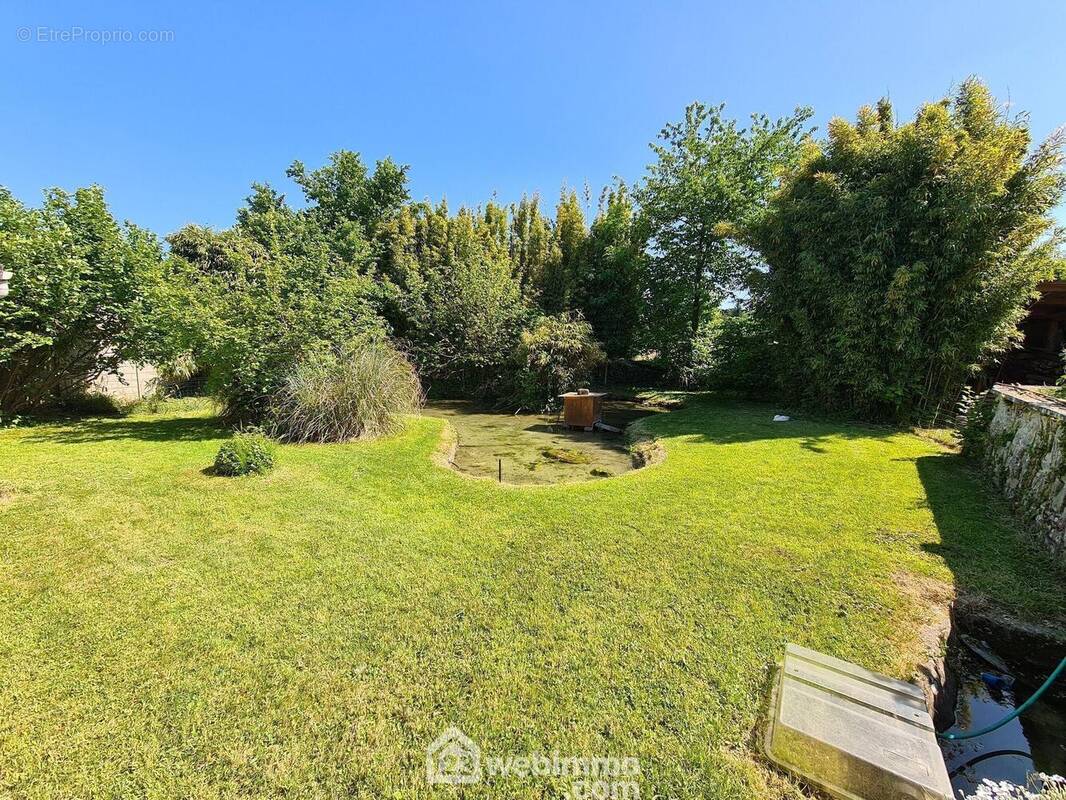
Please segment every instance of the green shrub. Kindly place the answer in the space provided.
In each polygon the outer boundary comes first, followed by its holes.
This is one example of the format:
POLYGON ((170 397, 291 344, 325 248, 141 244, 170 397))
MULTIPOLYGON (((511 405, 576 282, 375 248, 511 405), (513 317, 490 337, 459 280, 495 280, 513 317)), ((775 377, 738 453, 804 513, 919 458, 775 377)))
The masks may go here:
POLYGON ((798 170, 788 175, 750 237, 768 267, 755 282, 753 295, 784 355, 776 363, 779 382, 793 400, 830 410, 895 421, 929 423, 952 406, 967 378, 1019 336, 1017 325, 1038 282, 1052 274, 1059 237, 1051 212, 1064 191, 1061 133, 1034 148, 1025 116, 1008 117, 983 85, 973 79, 963 82, 952 100, 923 106, 913 122, 896 126, 889 102, 861 109, 855 126, 837 118, 830 123, 828 141, 809 150, 798 170))
POLYGON ((513 398, 518 406, 539 410, 550 405, 559 393, 577 388, 577 384, 591 377, 593 370, 606 359, 600 344, 594 340, 592 327, 577 313, 564 313, 559 315, 541 317, 531 329, 523 332, 515 354, 517 366, 513 398))
POLYGON ((373 281, 360 273, 357 265, 338 260, 325 243, 311 236, 288 249, 270 250, 241 231, 218 233, 188 227, 170 237, 173 259, 187 263, 195 286, 187 306, 176 310, 177 316, 167 324, 185 330, 197 369, 207 374, 207 387, 221 405, 223 416, 232 423, 264 423, 273 400, 297 364, 354 337, 384 330, 372 304, 373 281))
POLYGON ((128 410, 129 404, 110 394, 95 390, 86 390, 66 397, 57 405, 61 411, 79 415, 94 416, 114 416, 123 414, 128 410))
POLYGON ((967 457, 981 459, 984 455, 988 440, 988 430, 995 412, 995 399, 990 392, 986 392, 974 398, 969 392, 964 394, 959 407, 960 415, 966 416, 961 428, 962 452, 967 457))
POLYGON ((234 433, 232 438, 221 445, 214 462, 214 469, 216 474, 227 476, 236 476, 250 474, 262 474, 274 467, 276 447, 272 441, 256 428, 234 433))
POLYGON ((773 390, 773 343, 771 333, 761 319, 748 311, 737 313, 718 313, 710 322, 703 325, 693 341, 691 362, 679 370, 680 383, 687 388, 736 389, 751 394, 763 396, 773 390))
POLYGON ((400 351, 383 339, 356 342, 337 353, 307 359, 298 364, 276 396, 273 412, 274 430, 284 440, 296 442, 340 442, 389 434, 401 427, 404 416, 418 411, 422 401, 421 385, 412 365, 400 351))
POLYGON ((0 266, 13 273, 9 296, 0 299, 0 411, 11 415, 27 413, 77 394, 96 376, 114 369, 125 359, 147 360, 149 348, 162 344, 164 336, 155 332, 155 300, 158 288, 168 284, 161 246, 153 235, 130 224, 120 225, 109 211, 100 187, 89 187, 70 194, 57 189, 48 192, 42 208, 27 208, 5 188, 0 188, 0 266))

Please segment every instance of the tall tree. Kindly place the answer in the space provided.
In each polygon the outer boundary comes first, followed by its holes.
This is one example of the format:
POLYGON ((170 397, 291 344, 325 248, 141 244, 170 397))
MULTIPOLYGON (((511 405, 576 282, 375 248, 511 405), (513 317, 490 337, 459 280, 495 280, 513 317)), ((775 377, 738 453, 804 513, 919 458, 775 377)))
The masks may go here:
POLYGON ((813 147, 771 202, 769 212, 752 230, 751 240, 759 249, 769 269, 755 296, 758 310, 770 324, 781 356, 777 371, 784 390, 808 403, 872 417, 924 421, 953 403, 966 377, 1017 337, 1016 324, 1038 280, 1054 272, 1056 247, 1061 238, 1049 213, 1061 197, 1064 187, 1061 131, 1030 153, 1030 135, 1025 117, 1005 118, 984 85, 972 78, 961 85, 953 99, 923 106, 914 121, 896 128, 888 101, 860 109, 856 125, 833 119, 825 146, 813 147))
POLYGON ((398 165, 388 158, 377 162, 371 175, 358 153, 343 150, 332 154, 327 165, 309 172, 301 161, 294 161, 286 173, 301 187, 310 206, 309 215, 330 236, 334 248, 342 257, 354 262, 365 262, 374 255, 370 244, 378 234, 379 227, 396 213, 409 198, 407 187, 407 166, 398 165))
POLYGON ((688 107, 682 122, 665 126, 653 148, 656 158, 636 192, 649 242, 646 324, 648 342, 677 369, 691 360, 693 340, 727 293, 739 288, 751 262, 750 253, 730 240, 728 226, 747 225, 762 211, 783 169, 795 161, 806 132, 803 125, 811 114, 810 109, 798 109, 790 116, 773 121, 762 115, 753 115, 747 130, 723 117, 724 105, 713 107, 696 102, 688 107))
POLYGON ((541 214, 539 197, 535 193, 531 198, 523 197, 519 204, 512 206, 510 253, 514 273, 525 298, 532 301, 539 300, 545 277, 551 263, 560 257, 558 246, 552 232, 550 222, 541 214))
POLYGON ((593 329, 595 338, 602 342, 609 358, 626 357, 634 354, 637 331, 643 305, 640 280, 644 243, 634 221, 634 208, 626 184, 618 180, 614 186, 604 190, 597 215, 575 261, 573 277, 575 303, 593 329))
POLYGON ((583 252, 587 232, 584 215, 575 192, 563 189, 557 207, 553 232, 556 245, 544 267, 539 294, 541 308, 548 314, 558 314, 570 307, 575 278, 583 252))

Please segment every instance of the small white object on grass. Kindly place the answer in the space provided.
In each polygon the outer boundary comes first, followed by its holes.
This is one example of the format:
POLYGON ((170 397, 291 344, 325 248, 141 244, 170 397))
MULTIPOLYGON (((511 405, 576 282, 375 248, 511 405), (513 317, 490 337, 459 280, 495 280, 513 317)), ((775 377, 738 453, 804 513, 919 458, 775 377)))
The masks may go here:
POLYGON ((774 416, 772 421, 777 422, 785 422, 791 420, 790 416, 778 414, 774 416))

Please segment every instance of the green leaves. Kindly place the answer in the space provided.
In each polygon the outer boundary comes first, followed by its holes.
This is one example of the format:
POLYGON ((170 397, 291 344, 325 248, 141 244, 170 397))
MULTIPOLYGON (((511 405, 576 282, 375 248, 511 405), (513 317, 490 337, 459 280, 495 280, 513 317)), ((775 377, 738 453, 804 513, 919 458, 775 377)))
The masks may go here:
POLYGON ((69 194, 57 189, 49 192, 41 209, 27 209, 6 190, 0 188, 0 263, 13 272, 10 295, 0 300, 0 409, 12 413, 28 410, 83 390, 89 380, 129 358, 139 358, 150 329, 155 289, 164 278, 161 249, 154 235, 130 225, 121 228, 108 211, 101 188, 93 186, 69 194))
POLYGON ((643 237, 637 229, 633 204, 627 186, 619 180, 614 186, 604 191, 599 210, 574 268, 574 303, 592 326, 596 339, 602 342, 608 356, 614 358, 631 356, 635 350, 643 303, 641 292, 641 272, 643 265, 643 237))
POLYGON ((541 317, 527 330, 523 332, 515 354, 515 359, 518 370, 515 380, 515 401, 518 405, 538 411, 552 403, 559 393, 578 389, 577 382, 588 379, 594 367, 603 362, 605 355, 599 344, 594 340, 592 327, 577 314, 564 313, 559 315, 541 317))
POLYGON ((300 161, 294 161, 286 173, 303 189, 306 198, 311 205, 310 216, 323 233, 328 234, 339 255, 358 264, 370 257, 369 243, 383 223, 397 213, 409 197, 407 189, 407 166, 396 165, 390 158, 377 162, 374 173, 369 174, 358 153, 342 150, 331 155, 329 164, 309 172, 300 161))
POLYGON ((829 124, 829 139, 821 149, 810 149, 770 203, 767 215, 748 226, 750 241, 757 246, 770 271, 756 288, 757 308, 771 326, 783 354, 777 372, 782 386, 794 397, 822 407, 904 421, 925 420, 952 405, 967 376, 1010 345, 1025 303, 1040 278, 1053 273, 1058 236, 1048 214, 1062 193, 1061 137, 1054 137, 1027 156, 1030 138, 1024 118, 1006 119, 983 84, 972 79, 962 85, 953 99, 923 106, 914 121, 895 128, 889 102, 861 110, 856 126, 838 118, 829 124))
POLYGON ((723 118, 724 105, 711 107, 697 102, 687 107, 683 121, 665 126, 652 149, 657 156, 636 194, 641 206, 641 221, 648 238, 649 255, 645 280, 647 293, 646 324, 648 343, 678 371, 691 361, 694 340, 702 325, 706 324, 724 296, 740 288, 751 265, 750 253, 723 235, 728 227, 750 225, 761 213, 782 172, 798 158, 806 132, 803 127, 812 112, 799 108, 792 116, 773 121, 762 115, 752 115, 750 129, 740 129, 735 121, 723 118))

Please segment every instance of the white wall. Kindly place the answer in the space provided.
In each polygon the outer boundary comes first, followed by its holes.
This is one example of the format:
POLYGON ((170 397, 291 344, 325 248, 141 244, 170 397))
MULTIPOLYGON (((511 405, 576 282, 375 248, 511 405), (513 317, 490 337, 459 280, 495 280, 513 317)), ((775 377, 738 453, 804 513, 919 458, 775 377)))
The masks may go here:
POLYGON ((151 383, 158 377, 157 369, 151 365, 137 365, 132 362, 123 362, 118 369, 120 377, 109 373, 99 376, 91 385, 92 390, 107 393, 124 400, 136 400, 144 397, 151 393, 153 387, 151 383))

